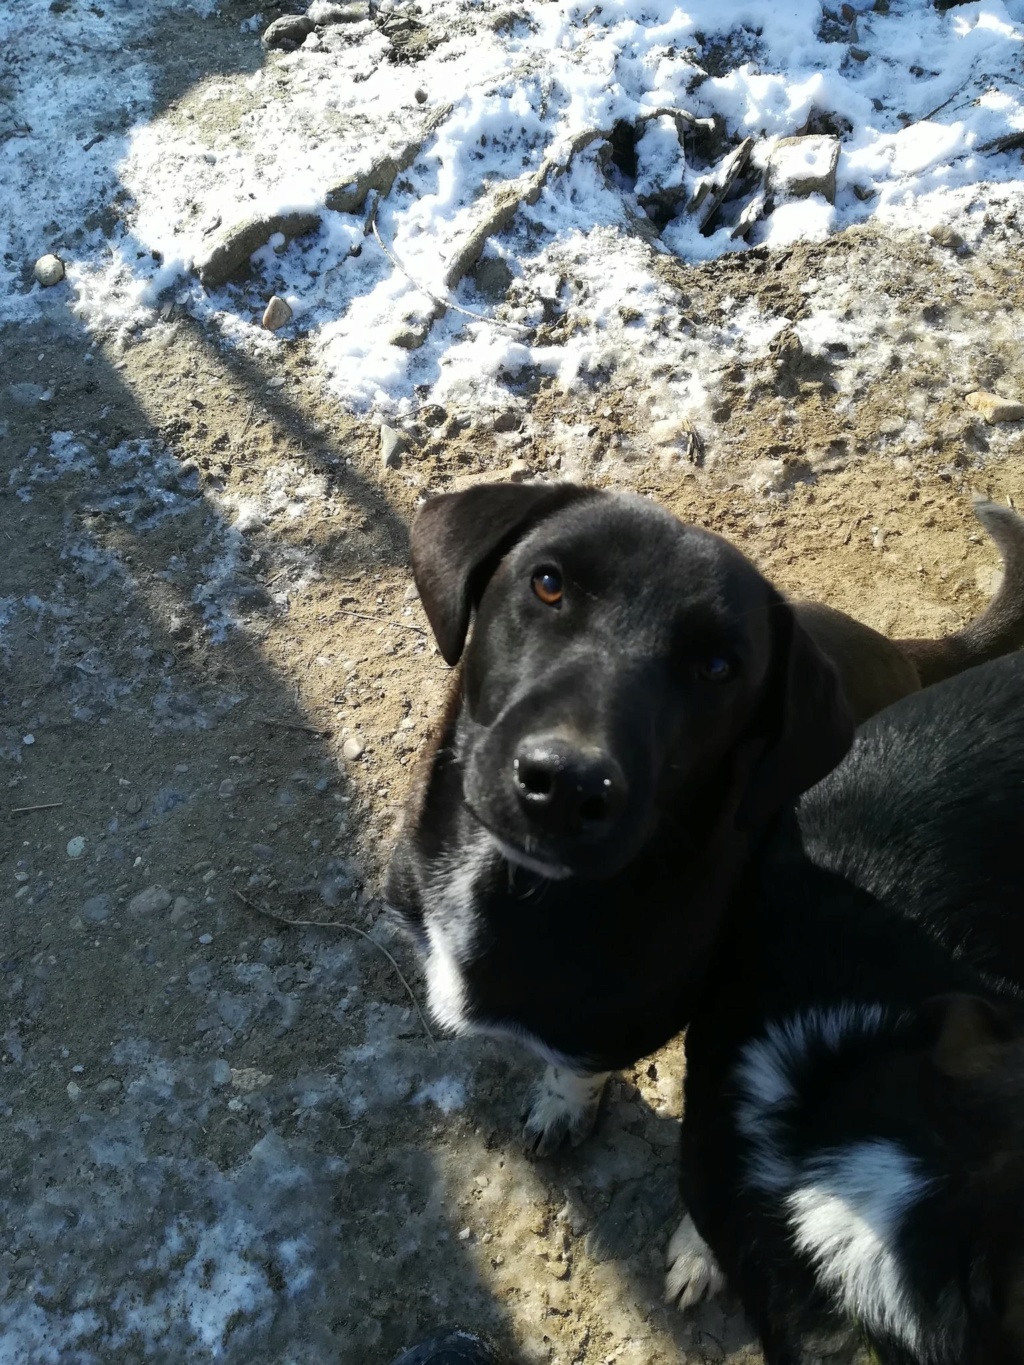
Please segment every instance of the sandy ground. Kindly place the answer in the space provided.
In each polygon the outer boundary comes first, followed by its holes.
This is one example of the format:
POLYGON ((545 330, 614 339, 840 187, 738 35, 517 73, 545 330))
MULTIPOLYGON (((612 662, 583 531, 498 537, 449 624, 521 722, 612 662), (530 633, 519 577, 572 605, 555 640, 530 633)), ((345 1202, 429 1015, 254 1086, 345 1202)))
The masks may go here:
MULTIPOLYGON (((687 444, 654 439, 646 395, 609 377, 566 397, 543 380, 516 396, 520 429, 499 433, 471 412, 422 412, 400 469, 382 465, 376 428, 347 416, 321 394, 306 341, 254 359, 174 311, 121 346, 84 335, 54 290, 39 321, 0 333, 0 743, 7 809, 0 811, 0 1104, 1 1360, 29 1362, 244 1360, 342 1365, 381 1362, 439 1325, 489 1330, 524 1362, 642 1365, 755 1358, 749 1332, 728 1303, 683 1318, 661 1305, 663 1249, 678 1213, 672 1165, 680 1107, 681 1047, 644 1061, 612 1085, 598 1134, 576 1153, 533 1163, 518 1145, 519 1111, 534 1063, 498 1045, 428 1038, 383 944, 419 996, 417 963, 379 920, 381 878, 411 767, 443 700, 447 679, 410 584, 406 531, 418 496, 514 471, 636 489, 737 542, 784 590, 834 603, 893 635, 940 634, 971 618, 990 593, 997 559, 970 516, 971 489, 1024 501, 1019 425, 989 428, 963 401, 977 385, 1023 394, 1019 224, 995 216, 973 250, 952 254, 922 233, 858 229, 822 244, 663 271, 690 329, 712 329, 747 301, 799 321, 807 280, 839 280, 889 346, 889 363, 858 372, 856 348, 812 356, 785 330, 762 363, 722 374, 714 423, 687 444), (285 927, 265 916, 333 922, 334 928, 285 927), (237 510, 252 503, 262 509, 238 530, 237 510)), ((198 55, 181 39, 182 69, 198 55)))

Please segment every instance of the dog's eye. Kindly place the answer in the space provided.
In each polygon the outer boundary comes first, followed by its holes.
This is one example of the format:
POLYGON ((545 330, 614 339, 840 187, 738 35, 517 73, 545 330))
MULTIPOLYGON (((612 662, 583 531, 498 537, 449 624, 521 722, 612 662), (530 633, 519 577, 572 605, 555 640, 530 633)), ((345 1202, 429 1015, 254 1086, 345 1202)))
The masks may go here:
POLYGON ((552 568, 544 568, 535 572, 532 578, 532 587, 535 594, 544 604, 551 606, 559 605, 563 597, 563 585, 560 573, 552 568))
POLYGON ((705 680, 718 683, 729 680, 733 675, 733 667, 727 659, 721 656, 711 656, 697 664, 698 675, 705 680))

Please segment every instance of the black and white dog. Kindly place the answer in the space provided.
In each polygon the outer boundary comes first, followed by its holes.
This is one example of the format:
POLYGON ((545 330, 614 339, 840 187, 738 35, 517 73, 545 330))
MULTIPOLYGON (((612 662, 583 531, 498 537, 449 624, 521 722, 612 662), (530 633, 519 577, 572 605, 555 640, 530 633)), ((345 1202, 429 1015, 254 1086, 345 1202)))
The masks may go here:
POLYGON ((682 1194, 689 1213, 670 1244, 669 1296, 685 1307, 729 1282, 761 1335, 768 1365, 795 1365, 808 1335, 840 1323, 854 1324, 886 1365, 1020 1365, 1024 1358, 1024 882, 1019 841, 1024 835, 1024 655, 1017 654, 907 698, 864 725, 844 763, 804 798, 761 862, 752 896, 725 931, 687 1034, 686 1104, 682 1140, 682 1194))
POLYGON ((413 568, 424 607, 445 661, 461 665, 422 786, 413 794, 391 868, 386 897, 422 945, 432 1013, 447 1028, 518 1037, 550 1062, 527 1123, 527 1138, 540 1152, 590 1131, 607 1073, 657 1049, 686 1025, 709 967, 718 934, 760 842, 777 817, 842 758, 854 732, 848 693, 862 715, 938 676, 1024 643, 1024 521, 988 504, 979 513, 1004 552, 1006 582, 982 618, 949 640, 892 642, 838 612, 788 604, 741 553, 718 536, 682 523, 647 500, 565 484, 483 486, 425 503, 412 529, 413 568))

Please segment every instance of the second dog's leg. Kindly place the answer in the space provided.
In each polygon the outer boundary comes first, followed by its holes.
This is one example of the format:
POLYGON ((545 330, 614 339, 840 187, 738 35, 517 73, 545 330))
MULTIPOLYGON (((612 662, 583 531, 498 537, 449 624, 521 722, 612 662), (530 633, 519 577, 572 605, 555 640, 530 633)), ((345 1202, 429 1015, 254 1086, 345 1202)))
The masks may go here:
POLYGON ((595 1123, 604 1087, 610 1072, 581 1073, 562 1066, 549 1066, 531 1094, 525 1121, 524 1137, 529 1149, 540 1155, 548 1154, 567 1140, 573 1147, 579 1144, 591 1133, 595 1123))

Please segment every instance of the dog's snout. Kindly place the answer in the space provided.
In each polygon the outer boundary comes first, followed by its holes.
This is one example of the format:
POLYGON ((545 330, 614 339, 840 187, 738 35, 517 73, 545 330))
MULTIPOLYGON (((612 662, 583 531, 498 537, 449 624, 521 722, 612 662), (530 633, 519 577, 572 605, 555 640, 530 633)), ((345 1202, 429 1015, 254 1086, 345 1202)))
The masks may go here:
POLYGON ((553 833, 564 835, 591 835, 603 832, 621 811, 625 801, 626 785, 622 770, 611 756, 599 750, 582 748, 556 737, 527 741, 520 748, 513 761, 513 781, 520 804, 530 818, 553 833))

